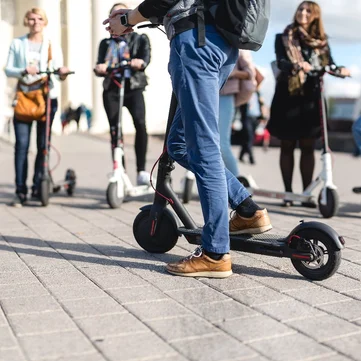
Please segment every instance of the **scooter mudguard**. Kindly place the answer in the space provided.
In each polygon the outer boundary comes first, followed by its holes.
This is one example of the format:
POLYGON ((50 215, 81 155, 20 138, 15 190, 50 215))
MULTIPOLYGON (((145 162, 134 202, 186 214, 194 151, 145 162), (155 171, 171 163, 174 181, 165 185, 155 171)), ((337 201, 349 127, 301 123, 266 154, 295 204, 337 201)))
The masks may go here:
POLYGON ((294 234, 295 234, 299 231, 305 229, 315 229, 325 234, 331 238, 334 242, 338 249, 340 249, 340 250, 344 248, 344 242, 345 244, 343 237, 339 236, 337 232, 332 228, 326 224, 320 222, 314 221, 307 222, 301 221, 299 225, 298 225, 290 232, 289 237, 294 234))
MULTIPOLYGON (((162 214, 165 213, 168 217, 168 218, 173 224, 175 228, 179 228, 180 224, 179 220, 178 219, 175 214, 166 207, 157 207, 158 209, 155 210, 156 214, 157 222, 160 218, 161 219, 162 214)), ((149 204, 140 208, 141 211, 151 210, 153 206, 154 207, 155 207, 157 206, 153 204, 149 204)), ((153 207, 153 211, 154 211, 154 209, 153 207)))

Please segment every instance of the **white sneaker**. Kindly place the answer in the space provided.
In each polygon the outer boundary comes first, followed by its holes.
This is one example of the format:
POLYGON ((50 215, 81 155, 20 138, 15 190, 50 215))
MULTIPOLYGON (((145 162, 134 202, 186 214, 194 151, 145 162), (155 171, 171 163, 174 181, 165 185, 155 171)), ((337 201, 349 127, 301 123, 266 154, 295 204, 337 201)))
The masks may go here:
POLYGON ((137 185, 146 185, 150 186, 150 173, 149 173, 145 171, 141 171, 138 173, 137 180, 137 185))

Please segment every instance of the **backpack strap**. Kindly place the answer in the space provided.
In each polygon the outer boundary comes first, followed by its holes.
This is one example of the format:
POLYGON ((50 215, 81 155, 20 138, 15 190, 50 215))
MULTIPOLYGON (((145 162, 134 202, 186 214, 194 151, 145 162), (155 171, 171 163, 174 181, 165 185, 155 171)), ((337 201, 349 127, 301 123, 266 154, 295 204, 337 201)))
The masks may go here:
POLYGON ((198 40, 198 47, 202 47, 206 45, 205 28, 205 9, 204 2, 203 0, 199 0, 197 8, 197 20, 198 40))

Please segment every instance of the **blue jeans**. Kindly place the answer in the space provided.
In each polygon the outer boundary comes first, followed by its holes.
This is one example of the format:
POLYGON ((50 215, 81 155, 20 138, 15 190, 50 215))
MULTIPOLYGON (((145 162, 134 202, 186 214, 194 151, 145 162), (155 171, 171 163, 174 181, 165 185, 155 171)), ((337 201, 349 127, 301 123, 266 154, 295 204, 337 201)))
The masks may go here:
MULTIPOLYGON (((16 143, 15 144, 15 174, 16 194, 20 193, 26 195, 28 190, 26 183, 28 171, 28 152, 30 141, 32 122, 23 122, 14 118, 14 126, 16 143)), ((43 172, 43 166, 44 158, 43 151, 45 147, 45 135, 46 127, 45 122, 37 122, 37 154, 35 162, 34 171, 33 184, 32 189, 35 190, 39 189, 43 172)), ((51 99, 51 124, 52 124, 58 105, 57 99, 51 99)), ((50 141, 50 133, 49 135, 49 143, 50 141)))
POLYGON ((219 91, 233 69, 238 56, 238 49, 231 47, 212 26, 206 26, 206 46, 197 48, 197 29, 188 30, 176 36, 171 42, 169 68, 173 89, 178 101, 178 107, 171 127, 167 145, 170 156, 181 165, 195 174, 204 220, 204 224, 202 236, 202 245, 205 250, 217 253, 226 253, 230 250, 229 232, 228 201, 233 209, 250 195, 233 174, 225 168, 220 149, 220 139, 218 126, 219 108, 219 91))
POLYGON ((356 146, 356 154, 359 155, 361 154, 361 116, 353 123, 352 127, 352 131, 354 139, 356 146))
POLYGON ((233 94, 228 95, 220 95, 219 110, 219 122, 220 144, 221 151, 222 157, 226 167, 234 176, 238 177, 239 175, 238 163, 235 157, 232 152, 231 143, 231 127, 235 112, 235 104, 234 100, 235 98, 233 94))

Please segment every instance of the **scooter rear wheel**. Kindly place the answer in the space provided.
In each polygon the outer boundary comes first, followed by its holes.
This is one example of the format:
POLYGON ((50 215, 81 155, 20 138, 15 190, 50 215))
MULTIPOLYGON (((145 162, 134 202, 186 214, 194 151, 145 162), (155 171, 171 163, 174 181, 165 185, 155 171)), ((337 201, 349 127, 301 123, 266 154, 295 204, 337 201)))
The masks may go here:
POLYGON ((330 218, 336 215, 338 211, 339 207, 339 199, 336 189, 326 188, 326 205, 321 204, 322 190, 321 191, 319 195, 318 200, 319 210, 323 217, 326 218, 330 218))
POLYGON ((335 244, 332 238, 325 233, 315 229, 309 228, 298 231, 296 235, 312 242, 314 250, 317 255, 317 257, 313 262, 296 259, 291 259, 291 261, 296 270, 305 277, 312 280, 323 280, 332 276, 338 270, 341 260, 341 252, 335 244))
POLYGON ((151 253, 165 253, 172 249, 176 244, 179 237, 178 228, 171 214, 167 212, 163 212, 161 219, 158 222, 154 236, 151 235, 152 223, 152 219, 150 219, 150 209, 145 209, 140 212, 135 219, 133 225, 133 234, 138 244, 145 250, 151 253))
POLYGON ((44 179, 41 181, 40 190, 40 199, 42 206, 46 206, 49 204, 50 188, 50 179, 44 179))
MULTIPOLYGON (((112 208, 115 209, 120 207, 124 200, 124 196, 122 197, 118 197, 118 182, 110 182, 107 188, 106 195, 108 205, 112 208)), ((124 195, 124 191, 122 194, 124 195)))

